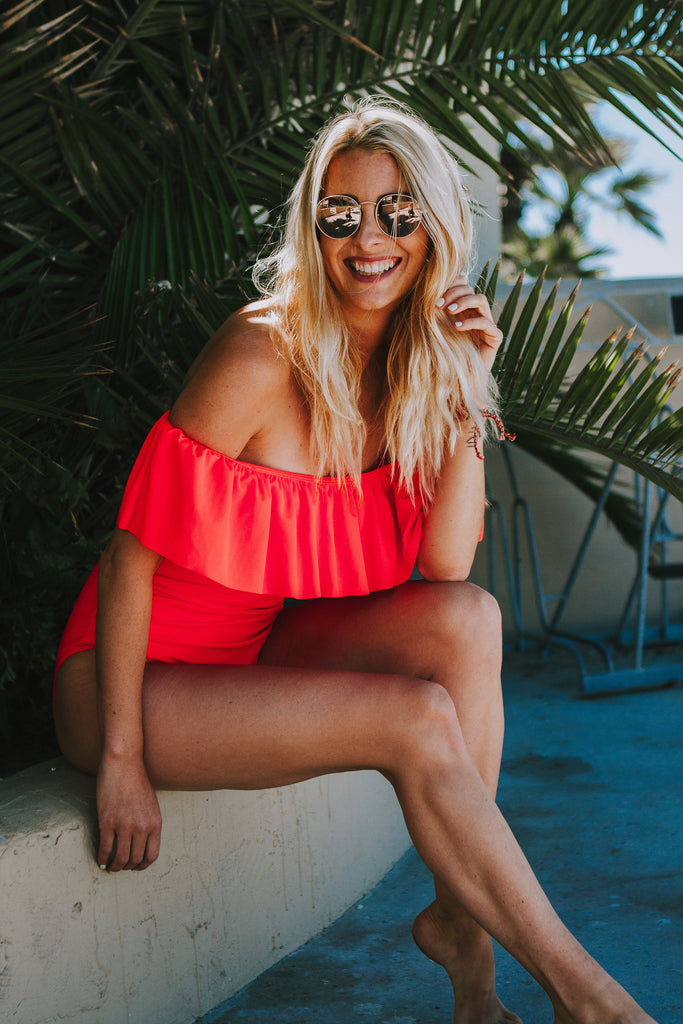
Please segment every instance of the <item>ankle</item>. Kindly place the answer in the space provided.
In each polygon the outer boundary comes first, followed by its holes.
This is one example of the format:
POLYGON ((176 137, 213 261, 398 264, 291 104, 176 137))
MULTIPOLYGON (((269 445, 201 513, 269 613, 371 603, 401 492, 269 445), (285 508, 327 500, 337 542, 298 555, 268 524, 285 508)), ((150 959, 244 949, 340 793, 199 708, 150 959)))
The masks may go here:
POLYGON ((644 1012, 622 986, 598 967, 601 976, 598 982, 588 990, 585 985, 576 988, 570 997, 565 1000, 551 998, 555 1013, 554 1024, 655 1024, 652 1018, 644 1012))
POLYGON ((418 915, 413 924, 413 936, 416 943, 425 955, 444 966, 446 961, 455 959, 493 968, 493 950, 490 936, 475 922, 463 913, 453 913, 439 903, 438 898, 418 915))

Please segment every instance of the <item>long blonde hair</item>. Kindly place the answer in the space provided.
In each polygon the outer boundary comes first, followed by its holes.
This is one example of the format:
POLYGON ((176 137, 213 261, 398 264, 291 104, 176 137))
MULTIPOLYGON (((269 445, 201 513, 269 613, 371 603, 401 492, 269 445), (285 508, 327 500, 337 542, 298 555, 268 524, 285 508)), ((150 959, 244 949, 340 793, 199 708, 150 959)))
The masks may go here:
POLYGON ((468 273, 472 244, 472 215, 456 161, 425 122, 403 106, 383 100, 364 100, 332 119, 316 137, 302 172, 290 196, 283 241, 274 254, 257 262, 253 278, 263 294, 271 298, 273 329, 280 347, 291 361, 311 416, 311 449, 317 473, 359 479, 366 428, 358 406, 362 368, 359 352, 326 273, 316 232, 315 213, 330 162, 336 155, 356 148, 385 153, 394 158, 406 187, 423 212, 423 224, 431 240, 424 270, 394 317, 386 367, 387 387, 383 407, 386 457, 393 462, 412 494, 415 483, 425 499, 432 495, 445 453, 452 451, 460 431, 476 426, 484 434, 483 408, 495 408, 495 386, 467 335, 455 331, 444 312, 435 305, 457 275, 468 273))

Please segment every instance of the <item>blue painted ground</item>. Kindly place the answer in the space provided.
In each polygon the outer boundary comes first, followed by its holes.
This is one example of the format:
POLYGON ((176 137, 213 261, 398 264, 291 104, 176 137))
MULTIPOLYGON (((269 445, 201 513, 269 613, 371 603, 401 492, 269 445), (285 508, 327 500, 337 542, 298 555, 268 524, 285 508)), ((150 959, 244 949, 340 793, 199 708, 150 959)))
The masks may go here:
MULTIPOLYGON (((661 690, 590 699, 580 698, 577 676, 570 657, 562 649, 545 658, 534 652, 507 656, 504 678, 507 714, 507 733, 499 802, 538 876, 564 920, 594 956, 635 995, 659 1024, 679 1024, 683 1019, 683 695, 681 685, 661 690)), ((432 899, 430 877, 411 850, 368 896, 322 933, 200 1021, 207 1024, 452 1024, 450 988, 440 969, 426 960, 410 942, 410 925, 415 914, 432 899)), ((496 949, 499 994, 529 1024, 550 1024, 553 1015, 544 993, 503 950, 496 949)))

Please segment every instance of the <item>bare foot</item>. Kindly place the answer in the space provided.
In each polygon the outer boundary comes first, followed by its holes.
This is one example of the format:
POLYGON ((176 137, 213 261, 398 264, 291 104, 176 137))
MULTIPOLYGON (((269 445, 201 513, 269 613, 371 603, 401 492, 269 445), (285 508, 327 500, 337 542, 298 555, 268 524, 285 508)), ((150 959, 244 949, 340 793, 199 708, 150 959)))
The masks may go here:
POLYGON ((413 937, 419 949, 430 959, 442 966, 448 975, 454 991, 454 1024, 522 1024, 520 1017, 505 1008, 496 995, 493 952, 490 940, 477 949, 460 950, 457 945, 464 944, 462 935, 454 935, 447 919, 440 914, 437 903, 433 903, 419 914, 413 925, 413 937))

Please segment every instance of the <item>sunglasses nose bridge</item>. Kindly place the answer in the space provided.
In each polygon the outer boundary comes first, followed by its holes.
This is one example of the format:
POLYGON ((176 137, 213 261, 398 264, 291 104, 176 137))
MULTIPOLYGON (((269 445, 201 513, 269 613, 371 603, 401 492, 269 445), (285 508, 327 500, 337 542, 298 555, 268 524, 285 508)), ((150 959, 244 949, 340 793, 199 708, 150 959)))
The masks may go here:
POLYGON ((381 226, 377 217, 378 201, 364 201, 357 203, 362 211, 362 215, 361 222, 355 232, 356 236, 367 235, 376 235, 381 238, 386 237, 386 233, 381 226), (369 205, 373 207, 373 212, 367 211, 362 208, 369 205))

